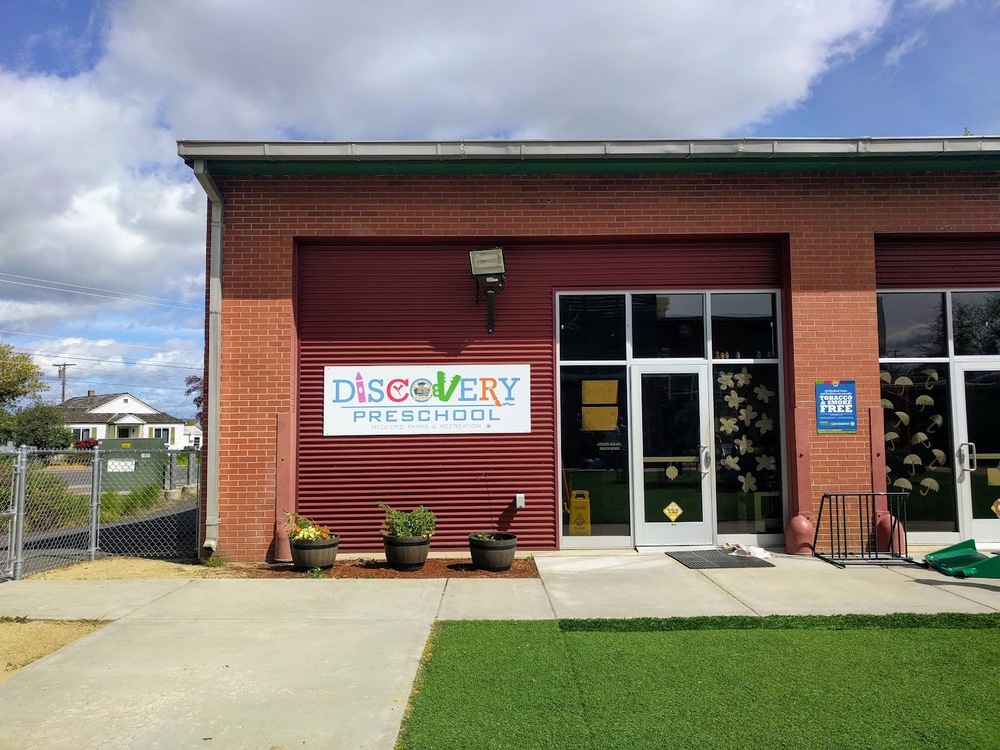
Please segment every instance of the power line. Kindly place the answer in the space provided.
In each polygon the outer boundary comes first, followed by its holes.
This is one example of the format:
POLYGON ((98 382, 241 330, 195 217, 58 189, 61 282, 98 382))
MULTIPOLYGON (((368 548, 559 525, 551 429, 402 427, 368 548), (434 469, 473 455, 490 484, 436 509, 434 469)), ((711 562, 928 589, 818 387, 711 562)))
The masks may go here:
MULTIPOLYGON (((12 335, 54 339, 59 340, 69 338, 80 339, 87 342, 100 343, 102 340, 89 339, 70 335, 58 336, 23 332, 4 329, 0 329, 0 333, 4 333, 12 335)), ((184 350, 150 345, 132 344, 118 342, 114 342, 115 346, 130 348, 137 348, 179 353, 187 353, 189 350, 184 350)))
MULTIPOLYGON (((14 274, 7 272, 0 272, 0 276, 10 277, 9 278, 35 282, 42 285, 58 286, 60 290, 70 291, 66 287, 95 292, 101 292, 133 298, 173 304, 179 302, 173 299, 156 297, 149 295, 141 295, 136 293, 93 287, 54 280, 41 279, 14 274)), ((197 306, 190 303, 179 303, 183 305, 197 306)))
MULTIPOLYGON (((100 381, 78 380, 73 380, 68 382, 70 386, 78 384, 106 386, 113 387, 134 389, 135 390, 171 390, 186 391, 187 387, 152 385, 107 383, 100 381)), ((50 379, 55 376, 47 376, 43 379, 50 379)))
MULTIPOLYGON (((109 362, 113 361, 106 357, 92 357, 65 352, 59 353, 51 353, 25 350, 20 348, 15 348, 15 351, 33 356, 60 357, 70 357, 87 361, 98 362, 109 362)), ((117 364, 131 365, 142 367, 152 367, 176 369, 197 370, 205 369, 203 364, 195 365, 160 364, 135 361, 121 360, 113 360, 117 364)))
POLYGON ((170 300, 125 292, 120 292, 76 285, 68 284, 64 282, 52 282, 0 272, 0 277, 12 277, 10 278, 0 278, 0 282, 61 292, 158 306, 190 311, 201 311, 204 307, 183 303, 178 304, 176 300, 170 300), (12 279, 29 279, 30 281, 16 281, 12 279), (29 283, 31 281, 38 281, 44 283, 29 283), (94 288, 95 291, 82 291, 94 288), (110 292, 105 294, 99 292, 110 292))

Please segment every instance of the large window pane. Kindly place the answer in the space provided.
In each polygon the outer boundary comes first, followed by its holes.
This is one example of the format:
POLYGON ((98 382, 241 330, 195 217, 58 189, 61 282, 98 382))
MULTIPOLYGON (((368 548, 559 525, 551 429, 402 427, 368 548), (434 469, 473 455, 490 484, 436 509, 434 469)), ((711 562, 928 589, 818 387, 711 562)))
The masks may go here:
POLYGON ((703 304, 704 296, 700 294, 645 294, 632 296, 633 357, 642 358, 666 358, 689 357, 703 358, 705 354, 705 337, 703 304))
POLYGON ((783 528, 781 486, 780 414, 778 390, 778 367, 774 363, 735 366, 716 365, 713 369, 714 384, 716 485, 719 533, 780 533, 783 528))
POLYGON ((1000 355, 1000 292, 993 292, 956 292, 952 294, 952 309, 954 332, 955 355, 1000 355))
POLYGON ((625 295, 563 295, 559 299, 560 354, 562 361, 601 360, 624 360, 626 355, 625 328, 625 295))
POLYGON ((702 479, 700 467, 701 403, 697 373, 642 373, 641 390, 643 477, 644 523, 699 523, 704 521, 702 479), (683 510, 681 516, 673 521, 665 515, 665 510, 673 502, 683 510))
POLYGON ((623 366, 591 366, 587 367, 562 367, 560 377, 562 460, 564 489, 562 524, 564 536, 630 536, 630 519, 626 371, 623 366), (569 511, 575 495, 575 502, 586 501, 589 518, 569 511))
POLYGON ((909 531, 957 531, 957 497, 955 488, 952 433, 953 419, 949 386, 949 366, 943 363, 882 363, 881 370, 886 465, 888 470, 887 483, 889 491, 908 493, 906 513, 909 531))
POLYGON ((776 296, 768 293, 754 294, 711 294, 712 320, 712 346, 715 358, 775 358, 777 354, 776 296))
POLYGON ((877 297, 877 311, 879 335, 879 356, 889 358, 907 358, 942 357, 947 356, 947 340, 943 293, 914 293, 880 293, 877 297))

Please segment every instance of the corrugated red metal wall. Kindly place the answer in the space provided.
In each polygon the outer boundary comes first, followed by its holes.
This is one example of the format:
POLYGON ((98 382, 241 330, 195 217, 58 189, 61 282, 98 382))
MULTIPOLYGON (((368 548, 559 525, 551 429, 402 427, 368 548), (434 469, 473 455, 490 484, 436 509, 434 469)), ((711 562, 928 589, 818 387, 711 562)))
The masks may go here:
POLYGON ((338 245, 302 245, 297 254, 297 325, 299 344, 297 499, 299 510, 341 532, 343 549, 379 549, 379 499, 404 509, 425 503, 437 513, 439 522, 434 549, 463 548, 470 532, 492 528, 484 473, 488 478, 493 514, 500 528, 518 534, 521 549, 552 549, 557 544, 557 460, 554 316, 556 291, 711 288, 779 288, 782 263, 775 239, 703 242, 523 242, 503 240, 508 286, 496 295, 496 332, 486 333, 484 305, 475 305, 475 284, 470 274, 468 250, 494 244, 478 239, 338 245), (332 365, 449 364, 530 364, 531 372, 532 431, 528 434, 323 437, 323 367, 332 365), (526 494, 526 508, 514 511, 514 493, 526 494))
POLYGON ((903 238, 876 238, 876 281, 878 289, 913 288, 961 288, 995 286, 1000 280, 1000 237, 903 238))

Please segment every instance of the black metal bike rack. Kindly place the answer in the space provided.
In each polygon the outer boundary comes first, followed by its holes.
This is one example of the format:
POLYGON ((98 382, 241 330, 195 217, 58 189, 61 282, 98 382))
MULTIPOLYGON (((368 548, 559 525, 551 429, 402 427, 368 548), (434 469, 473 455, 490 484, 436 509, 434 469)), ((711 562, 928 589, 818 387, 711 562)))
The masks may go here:
POLYGON ((895 492, 872 493, 864 492, 826 493, 822 496, 814 534, 813 555, 841 568, 849 564, 870 563, 885 564, 914 562, 909 555, 906 537, 906 500, 909 493, 895 492), (878 535, 879 510, 878 501, 884 499, 889 520, 888 537, 880 550, 878 535), (829 545, 821 552, 819 543, 824 521, 829 527, 829 545))

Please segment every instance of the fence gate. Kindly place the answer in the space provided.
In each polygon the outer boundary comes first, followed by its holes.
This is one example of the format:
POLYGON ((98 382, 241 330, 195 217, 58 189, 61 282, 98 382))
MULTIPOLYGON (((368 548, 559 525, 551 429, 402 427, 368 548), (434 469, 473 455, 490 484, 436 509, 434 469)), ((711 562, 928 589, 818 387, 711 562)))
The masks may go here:
POLYGON ((16 485, 15 481, 17 456, 13 454, 4 453, 0 455, 0 510, 0 580, 5 580, 13 577, 16 500, 16 485))
POLYGON ((133 447, 88 451, 40 451, 23 447, 14 454, 0 454, 0 580, 22 576, 70 563, 112 555, 180 560, 197 559, 197 525, 200 502, 200 452, 164 451, 161 443, 158 449, 133 447))

